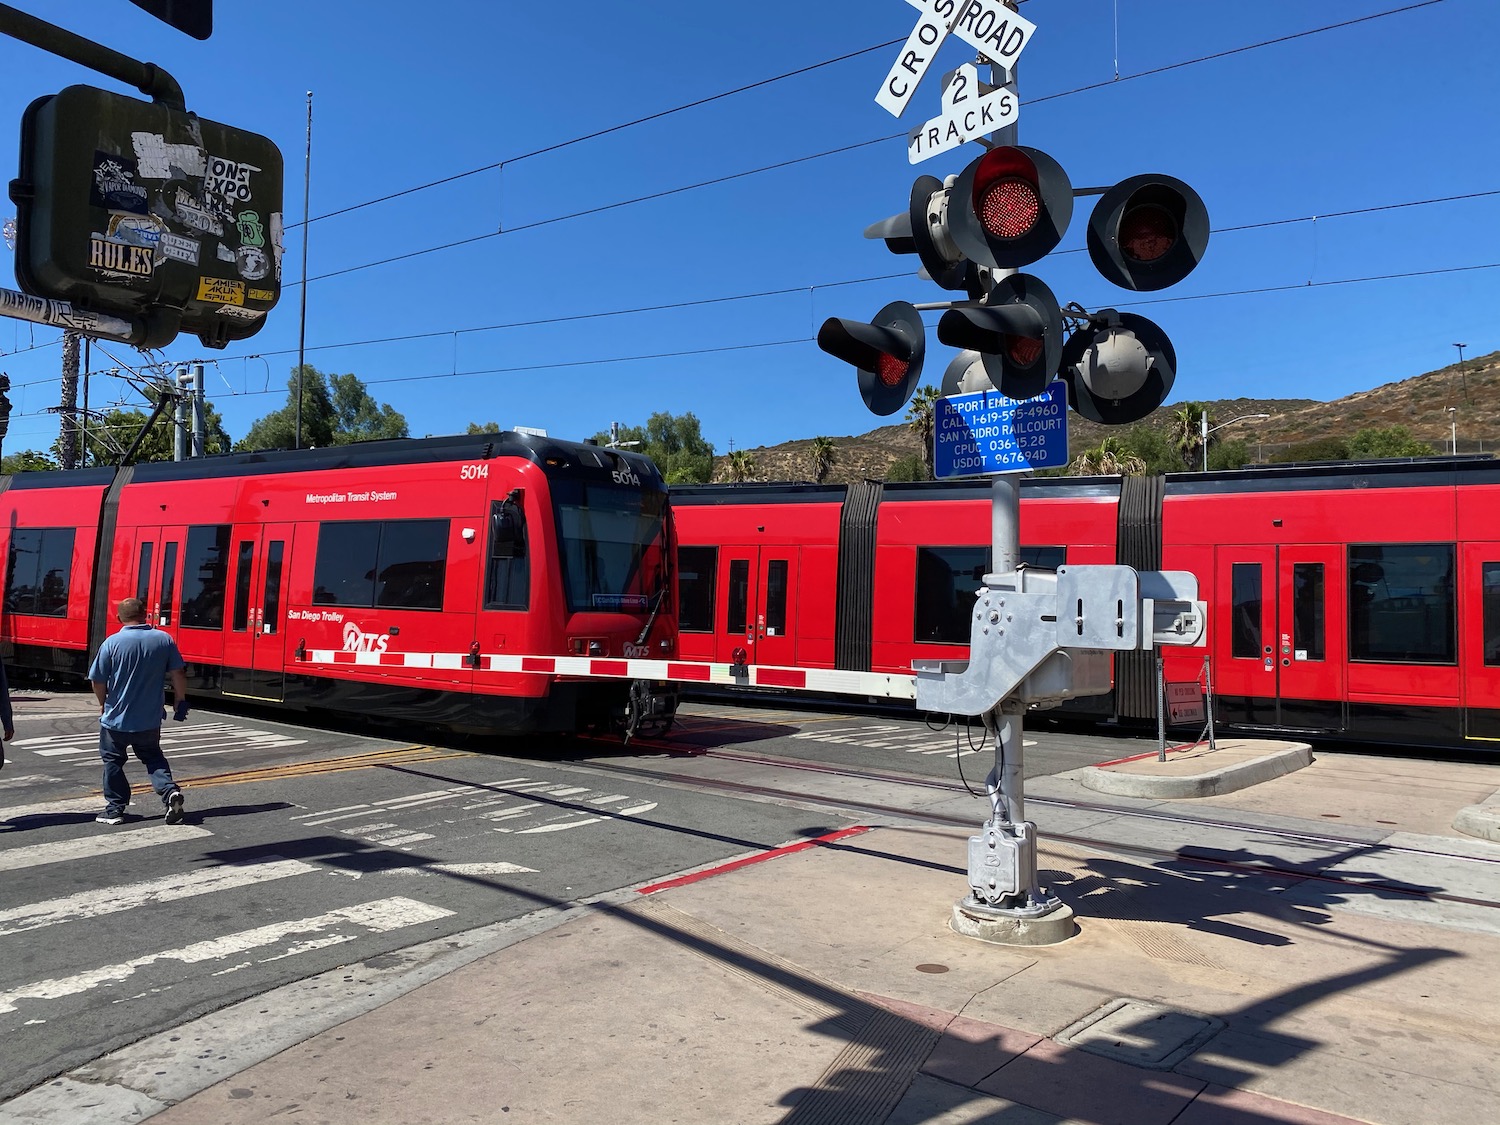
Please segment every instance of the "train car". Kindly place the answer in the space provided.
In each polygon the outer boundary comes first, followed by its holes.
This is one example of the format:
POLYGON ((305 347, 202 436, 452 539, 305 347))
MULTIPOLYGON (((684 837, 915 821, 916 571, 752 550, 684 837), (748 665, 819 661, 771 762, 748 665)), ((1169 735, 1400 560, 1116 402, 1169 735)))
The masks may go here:
POLYGON ((677 637, 672 571, 676 542, 665 484, 648 458, 630 453, 512 433, 387 442, 0 478, 0 507, 7 562, 1 641, 15 666, 78 678, 114 622, 113 608, 123 597, 140 597, 152 623, 172 633, 188 663, 190 694, 424 724, 471 733, 521 733, 669 722, 676 698, 671 687, 501 669, 493 658, 516 655, 676 656, 677 637))
MULTIPOLYGON (((1028 565, 1107 563, 1193 572, 1210 610, 1207 650, 1177 650, 1166 653, 1166 676, 1173 681, 1212 680, 1216 721, 1228 729, 1396 744, 1488 749, 1500 736, 1500 462, 1490 458, 1435 458, 1406 461, 1305 465, 1159 477, 1027 478, 1021 484, 1022 560, 1028 565)), ((909 672, 913 659, 963 659, 974 592, 990 564, 990 484, 983 479, 915 484, 697 486, 672 489, 681 545, 684 653, 723 661, 726 646, 743 646, 753 660, 879 672, 909 672), (756 563, 724 582, 728 543, 746 560, 746 543, 757 544, 756 563), (762 648, 774 624, 774 660, 762 648)), ((1061 711, 1154 726, 1157 713, 1154 656, 1144 652, 1117 654, 1111 695, 1070 701, 1061 711)))

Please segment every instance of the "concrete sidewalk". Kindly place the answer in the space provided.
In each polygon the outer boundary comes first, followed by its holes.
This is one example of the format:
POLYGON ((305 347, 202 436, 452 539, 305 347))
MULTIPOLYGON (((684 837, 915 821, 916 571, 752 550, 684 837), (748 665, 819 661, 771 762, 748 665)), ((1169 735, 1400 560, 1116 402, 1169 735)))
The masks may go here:
MULTIPOLYGON (((557 911, 301 982, 127 1049, 0 1107, 0 1122, 154 1121, 155 1125, 234 1125, 283 1118, 333 1124, 529 1122, 1021 1125, 1267 1125, 1361 1121, 1392 1125, 1466 1125, 1500 1120, 1500 998, 1490 984, 1500 973, 1500 938, 1483 932, 1345 910, 1317 879, 1161 862, 1040 840, 1042 879, 1078 913, 1079 935, 1055 947, 1010 949, 955 935, 947 926, 953 902, 965 894, 966 830, 884 826, 557 911)), ((1447 854, 1453 841, 1416 833, 1452 814, 1489 775, 1474 764, 1418 764, 1431 798, 1408 802, 1393 831, 1447 854)), ((1327 789, 1348 792, 1365 765, 1332 762, 1212 802, 1266 803, 1310 826, 1327 789)), ((1401 798, 1370 781, 1366 824, 1373 828, 1401 798)), ((1474 842, 1481 855, 1500 859, 1500 847, 1474 842)))

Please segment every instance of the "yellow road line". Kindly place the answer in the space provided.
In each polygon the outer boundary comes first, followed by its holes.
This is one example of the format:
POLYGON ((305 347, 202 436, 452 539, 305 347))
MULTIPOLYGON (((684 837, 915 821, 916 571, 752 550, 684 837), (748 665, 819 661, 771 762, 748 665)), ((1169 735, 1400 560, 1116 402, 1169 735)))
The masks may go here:
MULTIPOLYGON (((338 758, 288 763, 272 766, 231 772, 178 778, 183 784, 198 787, 271 781, 294 777, 411 763, 436 761, 471 756, 468 752, 443 750, 428 745, 412 745, 396 749, 370 752, 338 758)), ((132 793, 143 793, 152 791, 149 782, 132 786, 132 793)))

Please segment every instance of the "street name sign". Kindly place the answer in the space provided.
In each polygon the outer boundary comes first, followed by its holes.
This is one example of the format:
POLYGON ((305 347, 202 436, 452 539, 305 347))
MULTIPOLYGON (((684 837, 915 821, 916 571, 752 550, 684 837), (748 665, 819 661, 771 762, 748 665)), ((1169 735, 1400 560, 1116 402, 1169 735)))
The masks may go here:
POLYGON ((972 64, 965 64, 943 76, 942 114, 909 131, 908 137, 909 163, 915 164, 948 151, 970 141, 1014 124, 1018 120, 1019 101, 1013 81, 998 89, 980 81, 977 68, 972 64))
POLYGON ((1015 400, 992 390, 935 399, 934 432, 934 472, 937 479, 978 474, 1013 472, 1065 466, 1068 462, 1066 383, 1054 380, 1042 395, 1026 400, 1015 400))
POLYGON ((896 118, 902 116, 913 94, 930 67, 939 47, 950 32, 967 42, 987 58, 1011 71, 1035 29, 1035 25, 1011 10, 998 0, 907 0, 922 13, 883 81, 875 100, 896 118))

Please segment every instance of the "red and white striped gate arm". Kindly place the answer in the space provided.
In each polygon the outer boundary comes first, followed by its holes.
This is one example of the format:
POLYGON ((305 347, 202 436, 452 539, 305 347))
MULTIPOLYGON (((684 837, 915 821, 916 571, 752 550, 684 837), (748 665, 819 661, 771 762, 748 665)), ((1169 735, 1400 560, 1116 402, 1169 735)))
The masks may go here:
MULTIPOLYGON (((483 671, 588 678, 638 679, 826 693, 842 695, 915 700, 915 676, 841 670, 665 660, 478 654, 478 668, 483 671)), ((362 652, 308 649, 298 663, 315 665, 450 670, 474 667, 474 656, 468 653, 362 652)))
POLYGON ((565 676, 636 679, 767 688, 898 699, 915 699, 915 677, 857 671, 681 661, 607 658, 514 656, 489 654, 481 658, 489 671, 551 674, 565 676))

